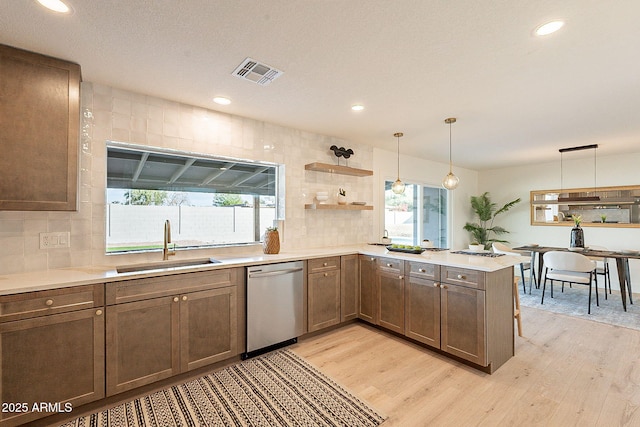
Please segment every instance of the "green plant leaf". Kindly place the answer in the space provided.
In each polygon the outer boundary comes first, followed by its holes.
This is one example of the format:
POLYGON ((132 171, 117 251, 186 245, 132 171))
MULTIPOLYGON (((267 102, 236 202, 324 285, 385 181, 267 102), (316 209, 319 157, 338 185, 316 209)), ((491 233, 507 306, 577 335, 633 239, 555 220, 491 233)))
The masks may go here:
POLYGON ((478 196, 471 196, 470 201, 471 206, 480 221, 477 223, 466 223, 463 229, 469 232, 474 240, 484 245, 485 249, 489 249, 491 243, 497 241, 507 243, 506 240, 493 239, 490 234, 500 235, 510 232, 500 226, 494 226, 493 222, 496 216, 506 212, 522 200, 519 198, 511 201, 498 208, 496 203, 492 203, 488 191, 478 196))

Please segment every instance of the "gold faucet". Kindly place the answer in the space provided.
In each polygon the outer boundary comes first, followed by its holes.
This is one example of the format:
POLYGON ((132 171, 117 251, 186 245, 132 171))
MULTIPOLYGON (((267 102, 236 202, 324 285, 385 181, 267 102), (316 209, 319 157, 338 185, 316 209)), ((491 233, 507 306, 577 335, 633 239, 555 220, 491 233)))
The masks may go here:
POLYGON ((171 243, 171 227, 170 222, 168 219, 165 221, 164 228, 164 235, 163 256, 163 260, 168 260, 169 256, 172 256, 176 254, 175 247, 175 243, 174 245, 174 249, 169 251, 168 244, 171 243))

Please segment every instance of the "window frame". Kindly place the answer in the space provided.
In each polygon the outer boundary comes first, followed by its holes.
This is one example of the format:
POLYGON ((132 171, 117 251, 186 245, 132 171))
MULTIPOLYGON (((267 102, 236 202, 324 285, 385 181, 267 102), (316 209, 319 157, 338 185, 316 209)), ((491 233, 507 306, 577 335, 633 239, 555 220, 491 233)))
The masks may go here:
MULTIPOLYGON (((110 190, 133 190, 137 188, 110 186, 109 155, 109 150, 120 151, 125 150, 140 153, 149 153, 149 157, 154 155, 171 157, 176 160, 192 159, 201 160, 205 163, 225 162, 241 168, 249 168, 254 167, 257 171, 266 168, 268 184, 273 190, 273 194, 259 194, 243 191, 235 193, 227 191, 223 191, 218 194, 236 194, 247 197, 251 196, 254 200, 259 200, 261 196, 272 196, 274 201, 273 222, 256 220, 255 214, 257 209, 253 206, 254 214, 253 239, 245 241, 187 245, 175 248, 180 250, 216 248, 221 247, 259 245, 262 240, 265 228, 277 225, 284 219, 285 205, 285 165, 276 163, 257 160, 235 158, 226 156, 204 153, 125 143, 107 140, 105 150, 107 159, 106 164, 105 203, 107 216, 105 222, 105 255, 161 251, 156 247, 148 247, 157 244, 157 239, 149 240, 146 248, 130 249, 114 251, 109 249, 111 203, 109 194, 110 190), (269 177, 273 174, 274 181, 269 177)), ((184 184, 184 190, 180 190, 180 185, 176 184, 176 189, 158 188, 154 191, 176 191, 188 193, 204 193, 213 196, 216 191, 188 191, 196 186, 192 183, 184 184)), ((154 190, 146 183, 142 189, 154 190)), ((190 205, 190 207, 208 207, 209 205, 197 205, 190 205)), ((162 229, 158 228, 161 237, 162 229)), ((200 170, 207 170, 201 166, 200 170)), ((176 228, 172 223, 172 230, 176 228)), ((215 207, 212 203, 211 208, 215 207)))
MULTIPOLYGON (((435 247, 440 247, 445 248, 450 246, 451 238, 451 218, 450 214, 452 206, 452 197, 450 191, 442 188, 442 186, 418 181, 404 181, 405 186, 414 186, 415 190, 413 195, 414 211, 415 218, 412 223, 412 245, 419 245, 424 238, 424 189, 427 188, 437 190, 446 195, 446 200, 444 204, 445 210, 444 214, 439 214, 444 218, 445 224, 445 231, 438 234, 439 241, 432 241, 435 247)), ((387 229, 386 218, 386 191, 392 191, 387 189, 395 180, 395 178, 384 178, 382 181, 382 187, 383 191, 382 198, 382 207, 381 222, 383 231, 387 229)), ((393 241, 393 236, 389 236, 393 241)), ((429 236, 430 241, 433 238, 429 236)), ((404 242, 397 242, 402 244, 404 242)))

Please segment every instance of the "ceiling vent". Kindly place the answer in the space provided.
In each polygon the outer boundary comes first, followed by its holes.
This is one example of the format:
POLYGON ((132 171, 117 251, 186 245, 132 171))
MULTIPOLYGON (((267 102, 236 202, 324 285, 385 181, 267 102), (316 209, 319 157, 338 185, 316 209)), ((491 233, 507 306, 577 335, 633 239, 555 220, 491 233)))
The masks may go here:
POLYGON ((254 60, 250 58, 246 58, 232 73, 236 77, 254 82, 262 86, 267 86, 274 80, 284 73, 284 72, 267 65, 254 60))

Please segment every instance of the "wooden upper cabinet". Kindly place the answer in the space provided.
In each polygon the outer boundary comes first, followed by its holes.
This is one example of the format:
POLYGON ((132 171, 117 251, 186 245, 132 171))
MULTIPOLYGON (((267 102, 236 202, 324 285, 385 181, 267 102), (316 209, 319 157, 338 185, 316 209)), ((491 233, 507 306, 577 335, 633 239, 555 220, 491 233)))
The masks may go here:
POLYGON ((81 78, 80 65, 7 46, 0 46, 0 210, 77 211, 78 161, 78 149, 80 114, 80 84, 81 78))

